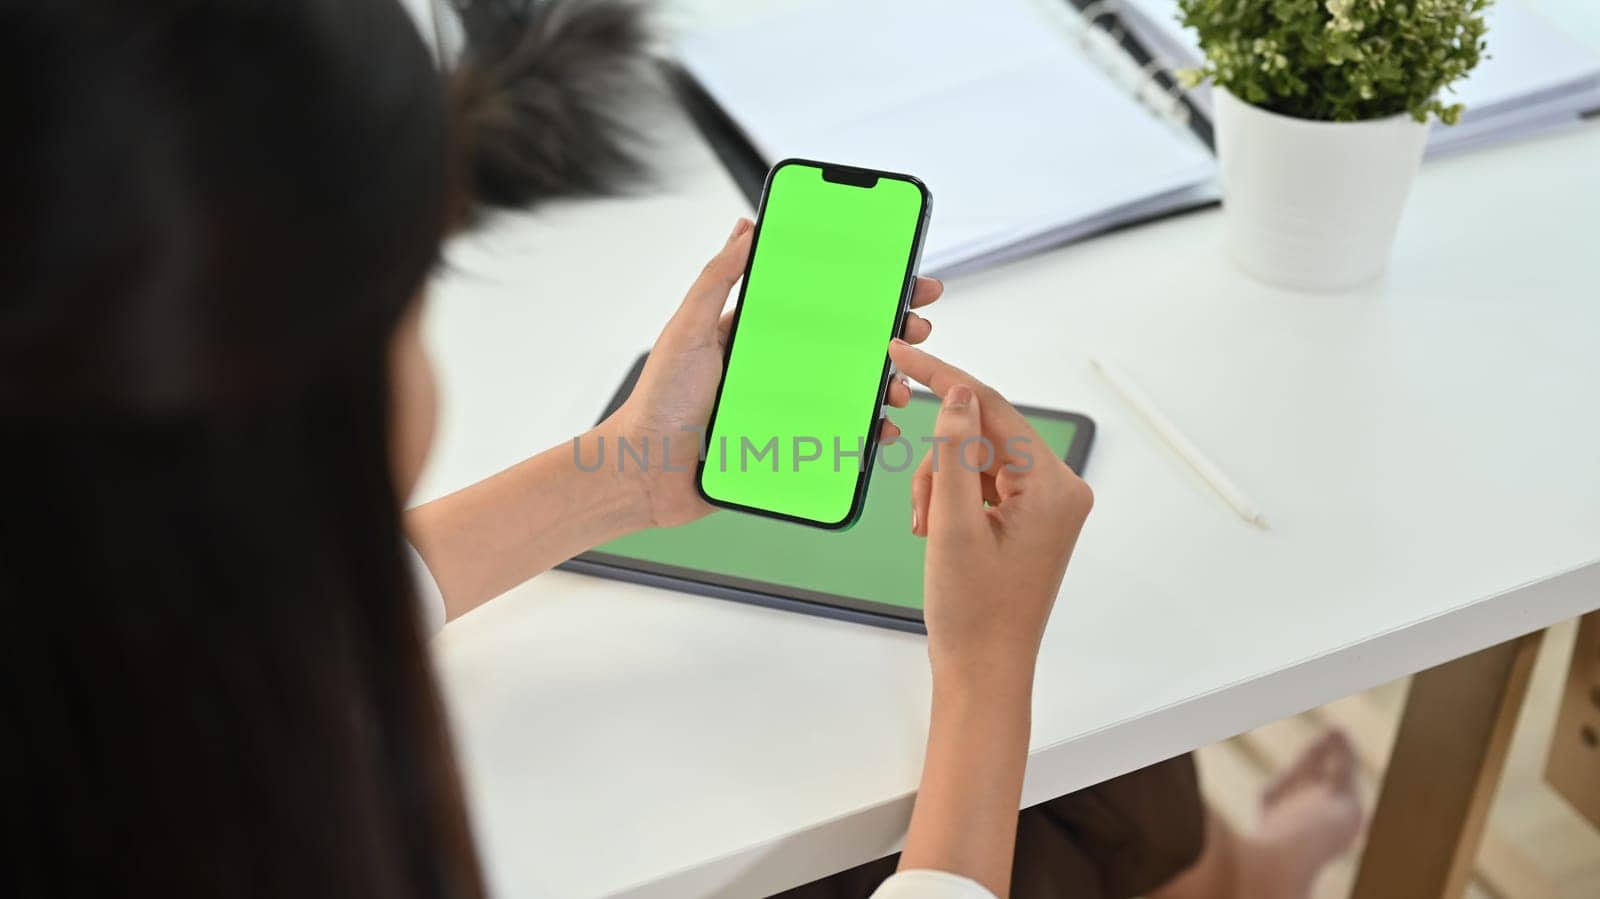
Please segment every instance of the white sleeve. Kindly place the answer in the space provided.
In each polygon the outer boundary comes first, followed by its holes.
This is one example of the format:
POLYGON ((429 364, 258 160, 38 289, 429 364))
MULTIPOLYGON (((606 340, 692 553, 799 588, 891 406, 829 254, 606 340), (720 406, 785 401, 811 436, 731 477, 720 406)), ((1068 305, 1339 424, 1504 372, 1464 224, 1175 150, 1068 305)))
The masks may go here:
POLYGON ((974 880, 948 872, 924 869, 897 872, 886 880, 872 895, 871 899, 997 899, 989 890, 974 880))
POLYGON ((430 637, 437 634, 444 626, 446 619, 446 610, 442 593, 424 560, 411 544, 407 541, 405 549, 410 561, 417 599, 426 635, 430 637))

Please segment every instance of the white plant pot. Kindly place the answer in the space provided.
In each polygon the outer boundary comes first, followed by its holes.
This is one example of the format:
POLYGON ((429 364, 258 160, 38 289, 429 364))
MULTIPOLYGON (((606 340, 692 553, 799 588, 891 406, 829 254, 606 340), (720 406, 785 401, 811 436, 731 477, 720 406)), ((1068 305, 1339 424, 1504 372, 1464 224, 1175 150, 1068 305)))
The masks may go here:
POLYGON ((1247 104, 1220 88, 1214 91, 1218 150, 1224 191, 1225 244, 1228 254, 1246 272, 1266 282, 1297 289, 1334 290, 1355 286, 1376 278, 1385 268, 1410 185, 1420 162, 1429 129, 1406 114, 1375 120, 1347 123, 1323 122, 1287 117, 1247 104))

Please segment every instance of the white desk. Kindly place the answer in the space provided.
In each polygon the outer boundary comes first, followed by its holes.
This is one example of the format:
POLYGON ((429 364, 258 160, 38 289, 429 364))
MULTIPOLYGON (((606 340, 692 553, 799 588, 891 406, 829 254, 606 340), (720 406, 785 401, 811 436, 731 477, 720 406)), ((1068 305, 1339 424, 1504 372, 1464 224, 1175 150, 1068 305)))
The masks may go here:
MULTIPOLYGON (((1285 294, 1247 280, 1219 257, 1220 214, 1202 213, 1090 241, 950 283, 928 347, 986 378, 1016 401, 1085 411, 1102 429, 1086 473, 1098 497, 1041 652, 1025 804, 1031 804, 1600 607, 1600 123, 1561 136, 1428 164, 1417 182, 1386 281, 1353 295, 1285 294), (1274 528, 1265 534, 1238 521, 1089 371, 1089 351, 1119 362, 1263 509, 1274 528)), ((922 637, 554 572, 451 625, 436 644, 482 853, 499 896, 759 896, 890 852, 903 834, 920 768, 930 687, 922 637)), ((477 479, 586 428, 746 205, 708 153, 676 118, 659 128, 661 188, 645 196, 569 204, 506 221, 458 251, 436 290, 427 325, 444 386, 441 438, 421 493, 429 497, 477 479)))

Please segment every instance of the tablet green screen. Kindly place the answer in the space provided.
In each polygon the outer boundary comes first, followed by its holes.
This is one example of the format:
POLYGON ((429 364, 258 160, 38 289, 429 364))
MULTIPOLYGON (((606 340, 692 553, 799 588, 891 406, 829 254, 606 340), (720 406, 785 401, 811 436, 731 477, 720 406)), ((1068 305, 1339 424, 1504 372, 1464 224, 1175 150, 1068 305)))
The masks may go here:
POLYGON ((726 373, 707 439, 708 457, 699 481, 706 496, 720 504, 785 515, 827 526, 845 525, 854 509, 863 450, 876 421, 889 341, 894 336, 923 210, 923 192, 915 182, 881 175, 869 186, 827 180, 820 165, 785 161, 773 172, 768 186, 730 348, 726 373), (836 446, 852 455, 835 454, 836 446))
MULTIPOLYGON (((754 581, 780 588, 775 592, 806 591, 919 610, 922 606, 924 540, 911 534, 910 486, 915 467, 930 445, 923 438, 931 436, 939 407, 937 399, 918 393, 906 409, 893 410, 892 418, 903 430, 903 442, 882 445, 858 525, 848 531, 831 531, 722 509, 683 527, 639 532, 599 547, 597 552, 618 557, 686 569, 692 579, 699 573, 754 581)), ((1054 456, 1065 457, 1079 429, 1075 422, 1031 413, 1027 417, 1054 456)))

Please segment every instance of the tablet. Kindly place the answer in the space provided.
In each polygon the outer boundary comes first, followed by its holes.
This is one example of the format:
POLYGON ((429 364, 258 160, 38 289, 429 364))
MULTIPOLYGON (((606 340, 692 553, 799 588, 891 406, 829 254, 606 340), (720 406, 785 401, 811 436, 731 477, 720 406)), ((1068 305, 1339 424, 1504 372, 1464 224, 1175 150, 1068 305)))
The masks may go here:
MULTIPOLYGON (((607 543, 557 566, 562 569, 736 601, 910 631, 925 632, 922 613, 924 541, 910 532, 910 489, 915 466, 930 445, 922 439, 931 435, 939 407, 937 397, 917 391, 908 406, 891 414, 907 442, 881 446, 862 517, 850 531, 829 531, 723 509, 678 528, 644 530, 607 543)), ((1044 442, 1081 475, 1093 438, 1094 422, 1080 414, 1018 406, 1044 442)), ((601 418, 615 410, 629 395, 645 361, 640 357, 601 418)))

